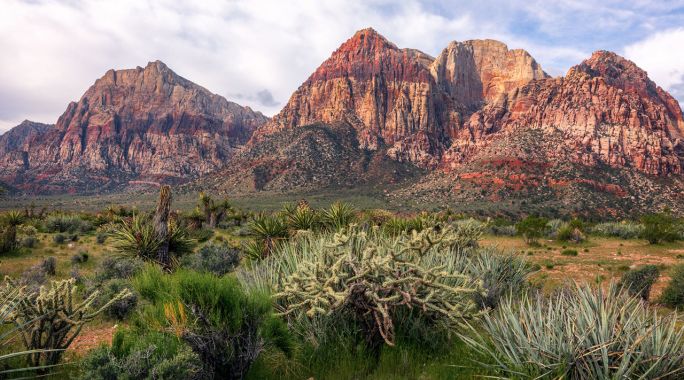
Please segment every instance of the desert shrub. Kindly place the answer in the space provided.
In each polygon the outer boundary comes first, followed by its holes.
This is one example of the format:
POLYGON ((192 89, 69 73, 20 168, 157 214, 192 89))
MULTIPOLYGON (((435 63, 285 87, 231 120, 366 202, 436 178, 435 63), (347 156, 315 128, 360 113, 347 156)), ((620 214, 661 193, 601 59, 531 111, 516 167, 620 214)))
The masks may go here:
POLYGON ((467 318, 474 318, 479 312, 474 296, 484 291, 479 282, 469 276, 458 262, 443 262, 456 257, 445 253, 458 248, 463 239, 449 226, 438 230, 430 228, 421 232, 405 233, 395 237, 385 235, 377 227, 367 231, 354 227, 335 234, 307 235, 282 245, 276 254, 256 266, 253 271, 240 273, 241 278, 252 289, 260 289, 274 292, 278 303, 291 319, 338 317, 346 314, 359 325, 370 347, 376 351, 384 342, 392 346, 395 342, 395 322, 403 309, 422 310, 420 314, 431 320, 437 325, 454 327, 467 318))
POLYGON ((214 235, 214 231, 212 229, 208 228, 198 228, 200 229, 195 229, 190 231, 189 234, 190 237, 198 242, 203 243, 207 241, 214 235))
POLYGON ((56 244, 60 245, 65 243, 67 239, 68 238, 64 235, 60 233, 53 236, 53 242, 56 244))
POLYGON ((141 379, 197 380, 205 378, 199 358, 189 347, 173 335, 150 331, 142 332, 131 330, 117 330, 113 337, 111 345, 102 346, 89 352, 80 363, 81 374, 79 379, 86 380, 141 379))
POLYGON ((563 220, 559 219, 552 219, 548 221, 547 222, 545 228, 545 233, 548 237, 553 238, 557 238, 559 232, 566 224, 563 220))
POLYGON ((660 271, 656 265, 647 265, 628 271, 621 277, 620 285, 626 289, 631 296, 638 296, 645 301, 648 301, 652 285, 655 283, 660 275, 660 271))
POLYGON ((563 249, 565 250, 561 251, 561 255, 568 256, 578 256, 578 251, 574 249, 563 249))
POLYGON ((93 230, 93 224, 90 222, 76 215, 59 214, 61 215, 50 215, 45 221, 45 231, 52 233, 87 233, 93 230))
MULTIPOLYGON (((112 303, 129 295, 125 291, 115 295, 111 300, 98 309, 92 307, 93 303, 97 297, 97 292, 91 294, 78 303, 75 296, 76 290, 75 279, 52 281, 50 285, 42 287, 37 291, 28 290, 7 277, 4 284, 4 293, 17 292, 19 295, 17 303, 7 319, 16 326, 21 334, 23 344, 27 350, 35 350, 27 358, 28 366, 33 367, 49 367, 58 364, 64 352, 79 333, 83 325, 91 321, 112 303)), ((48 372, 39 369, 38 374, 48 372)))
POLYGON ((675 316, 660 317, 638 299, 621 292, 619 287, 612 283, 607 290, 581 285, 560 292, 549 298, 523 296, 522 300, 510 299, 502 303, 492 314, 486 315, 480 329, 472 328, 471 335, 462 337, 476 352, 492 360, 490 365, 503 375, 518 378, 616 379, 621 378, 675 378, 684 371, 684 330, 677 326, 677 320, 675 316))
POLYGON ((21 244, 23 247, 28 248, 34 248, 38 246, 39 241, 36 237, 32 236, 28 236, 24 238, 23 237, 21 244))
POLYGON ((107 234, 102 232, 101 232, 96 235, 96 243, 101 245, 104 244, 107 238, 107 234))
POLYGON ((528 244, 536 242, 539 238, 543 236, 546 228, 547 221, 545 218, 533 216, 529 216, 516 224, 516 229, 518 233, 523 236, 528 244))
POLYGON ((397 217, 393 217, 386 221, 382 226, 384 233, 391 235, 397 235, 408 232, 415 231, 420 232, 426 228, 434 226, 437 223, 432 219, 425 215, 419 215, 409 218, 397 217))
POLYGON ((72 255, 71 259, 71 263, 74 264, 79 264, 87 262, 89 258, 89 255, 87 251, 83 250, 81 250, 76 254, 72 255))
POLYGON ((56 268, 57 262, 55 257, 51 256, 44 259, 43 260, 40 265, 42 269, 47 275, 54 276, 56 273, 56 268))
POLYGON ((517 232, 516 227, 513 225, 491 225, 489 228, 489 232, 494 235, 497 236, 515 236, 517 232))
POLYGON ((679 264, 672 267, 670 271, 670 275, 671 279, 667 286, 664 290, 661 295, 660 301, 666 305, 673 308, 679 308, 684 307, 684 264, 679 264))
POLYGON ((671 215, 664 213, 654 214, 643 216, 641 220, 644 226, 644 229, 641 234, 641 238, 646 239, 651 244, 656 244, 662 242, 670 242, 679 239, 679 228, 675 219, 671 215))
POLYGON ((356 215, 356 211, 349 203, 337 202, 332 204, 329 208, 322 211, 322 222, 325 227, 332 231, 336 231, 346 227, 357 220, 356 215))
POLYGON ((597 224, 589 228, 589 233, 599 236, 610 237, 618 237, 624 239, 634 239, 640 237, 644 230, 644 225, 630 222, 607 222, 597 224))
POLYGON ((95 274, 95 280, 97 283, 101 283, 111 279, 130 279, 141 271, 143 267, 143 263, 139 258, 121 257, 106 257, 101 263, 95 274))
POLYGON ((206 371, 214 378, 237 379, 243 378, 264 347, 265 342, 269 342, 289 354, 292 348, 284 323, 271 315, 271 298, 264 294, 245 294, 236 279, 230 276, 218 277, 212 274, 181 270, 169 275, 164 274, 158 267, 148 267, 133 280, 137 290, 150 304, 144 314, 153 323, 158 323, 172 331, 190 346, 200 358, 206 371))
POLYGON ((37 231, 36 227, 35 227, 31 225, 20 225, 22 226, 18 226, 17 232, 22 235, 30 237, 32 237, 36 235, 38 231, 37 231))
POLYGON ((115 298, 115 296, 123 291, 128 291, 129 295, 126 297, 118 299, 110 304, 108 308, 104 310, 104 315, 110 318, 118 320, 124 320, 134 311, 138 303, 138 297, 136 293, 131 291, 132 287, 128 280, 120 279, 112 279, 103 283, 99 288, 100 296, 95 302, 95 306, 99 306, 115 298))
POLYGON ((230 272, 240 263, 240 251, 225 244, 220 244, 210 243, 203 246, 196 254, 188 255, 183 258, 183 263, 186 267, 202 272, 210 272, 220 276, 230 272))

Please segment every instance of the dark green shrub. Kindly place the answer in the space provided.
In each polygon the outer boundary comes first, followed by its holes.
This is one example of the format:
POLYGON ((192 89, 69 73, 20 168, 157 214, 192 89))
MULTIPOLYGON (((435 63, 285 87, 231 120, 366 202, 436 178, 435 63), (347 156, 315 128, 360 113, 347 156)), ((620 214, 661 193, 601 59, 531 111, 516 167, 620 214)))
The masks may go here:
POLYGON ((643 300, 648 301, 652 285, 655 283, 660 275, 660 271, 656 265, 646 265, 629 271, 623 274, 620 283, 620 285, 627 289, 630 295, 635 296, 640 296, 643 300))
POLYGON ((226 244, 209 243, 204 246, 195 254, 188 255, 183 258, 183 264, 187 267, 202 272, 210 272, 220 276, 230 272, 240 263, 240 250, 235 248, 230 247, 226 244))
MULTIPOLYGON (((138 303, 138 295, 132 291, 129 296, 118 300, 112 303, 104 312, 107 317, 118 320, 123 320, 131 314, 135 309, 138 303)), ((122 279, 111 279, 102 284, 100 288, 101 294, 97 304, 103 304, 125 289, 133 289, 129 281, 122 279)))
POLYGON ((564 249, 561 253, 562 255, 569 256, 577 256, 578 254, 577 250, 573 249, 564 249))
POLYGON ((199 229, 191 230, 189 234, 190 237, 201 243, 208 241, 214 234, 214 230, 207 228, 201 228, 199 229))
POLYGON ((680 264, 673 267, 670 272, 671 280, 661 295, 661 302, 670 307, 675 308, 679 308, 684 307, 684 264, 680 264))
POLYGON ((141 271, 143 267, 143 263, 140 259, 125 257, 106 257, 101 263, 95 275, 95 280, 98 284, 111 279, 130 279, 141 271))
POLYGON ((674 218, 670 214, 664 213, 654 214, 644 216, 641 220, 644 226, 644 229, 641 235, 642 238, 647 240, 651 244, 657 244, 661 242, 669 242, 677 240, 679 237, 678 227, 674 218))
POLYGON ((53 239, 54 243, 59 244, 64 244, 66 241, 66 236, 60 233, 53 236, 53 239))
POLYGON ((89 255, 87 251, 83 250, 82 250, 75 254, 71 257, 71 260, 72 264, 79 264, 87 262, 89 258, 89 255))
POLYGON ((170 275, 164 274, 160 268, 149 266, 134 279, 135 288, 150 304, 145 314, 151 323, 159 323, 177 332, 199 357, 210 377, 226 379, 242 379, 258 356, 266 341, 290 355, 292 348, 287 329, 282 321, 272 316, 270 296, 263 294, 245 294, 236 279, 230 276, 218 277, 212 274, 184 270, 180 270, 170 275))
POLYGON ((99 244, 104 244, 107 238, 107 234, 103 233, 98 233, 96 236, 96 243, 99 244))
POLYGON ((544 235, 544 231, 546 227, 547 222, 546 218, 531 216, 529 216, 516 224, 516 229, 518 233, 523 236, 528 243, 532 243, 544 235))
POLYGON ((50 215, 45 222, 45 231, 52 233, 87 233, 93 230, 93 224, 87 220, 83 220, 81 217, 74 215, 50 215))
POLYGON ((202 369, 202 364, 197 355, 185 344, 173 335, 164 334, 160 332, 142 332, 127 330, 118 330, 114 335, 111 346, 102 346, 89 352, 80 363, 81 374, 79 379, 86 380, 148 379, 189 380, 207 378, 202 369))
POLYGON ((55 257, 51 256, 46 258, 40 264, 42 269, 47 275, 54 276, 56 273, 56 267, 57 263, 55 257))
POLYGON ((28 248, 34 248, 38 245, 39 241, 36 237, 32 236, 28 236, 24 238, 23 237, 21 244, 23 247, 28 248))

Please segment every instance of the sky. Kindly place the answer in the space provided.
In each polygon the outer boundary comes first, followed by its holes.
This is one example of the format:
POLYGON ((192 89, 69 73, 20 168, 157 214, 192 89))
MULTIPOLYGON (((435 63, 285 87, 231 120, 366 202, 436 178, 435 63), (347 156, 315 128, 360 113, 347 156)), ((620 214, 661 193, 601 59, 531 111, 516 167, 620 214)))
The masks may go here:
POLYGON ((411 47, 435 56, 451 41, 490 38, 505 42, 509 47, 527 49, 550 75, 561 75, 597 50, 612 50, 632 60, 648 72, 652 79, 684 103, 684 0, 645 1, 581 0, 472 1, 306 0, 213 0, 191 1, 163 0, 0 0, 0 134, 25 119, 53 124, 71 101, 77 101, 92 83, 110 69, 144 67, 149 61, 160 60, 180 75, 230 100, 272 116, 282 108, 294 90, 340 45, 360 29, 371 26, 400 47, 411 47))

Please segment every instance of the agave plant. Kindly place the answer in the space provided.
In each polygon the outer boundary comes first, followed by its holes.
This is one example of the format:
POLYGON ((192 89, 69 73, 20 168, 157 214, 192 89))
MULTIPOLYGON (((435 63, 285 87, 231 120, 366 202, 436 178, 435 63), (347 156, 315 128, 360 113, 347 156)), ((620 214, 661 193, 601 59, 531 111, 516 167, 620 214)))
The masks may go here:
POLYGON ((332 231, 336 231, 346 227, 356 220, 356 211, 349 203, 336 202, 331 205, 329 209, 323 210, 322 220, 325 226, 332 231))
POLYGON ((677 326, 677 316, 660 317, 637 297, 631 297, 612 282, 606 290, 578 284, 549 298, 525 296, 520 300, 509 299, 501 304, 495 312, 485 317, 481 328, 472 328, 472 334, 462 337, 467 344, 492 362, 491 366, 505 375, 517 378, 552 379, 641 379, 681 378, 684 373, 684 328, 677 326))

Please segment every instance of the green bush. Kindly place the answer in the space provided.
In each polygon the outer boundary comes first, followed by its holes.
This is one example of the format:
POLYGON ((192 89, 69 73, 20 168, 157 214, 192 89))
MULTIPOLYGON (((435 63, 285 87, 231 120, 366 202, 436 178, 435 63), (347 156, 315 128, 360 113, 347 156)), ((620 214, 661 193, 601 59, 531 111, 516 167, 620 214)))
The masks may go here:
POLYGON ((38 246, 39 241, 36 237, 32 236, 28 236, 24 238, 23 237, 21 244, 23 247, 28 248, 34 248, 38 246))
POLYGON ((93 224, 87 220, 83 220, 81 217, 74 215, 67 215, 50 215, 45 221, 45 231, 52 233, 87 233, 93 230, 93 224))
POLYGON ((544 236, 544 232, 546 228, 547 223, 547 219, 541 217, 529 216, 516 224, 516 229, 518 233, 523 236, 528 243, 533 243, 537 241, 540 237, 544 236))
POLYGON ((671 215, 664 213, 654 214, 644 216, 641 220, 644 226, 641 236, 642 238, 647 240, 651 244, 657 244, 661 242, 671 242, 680 238, 679 233, 679 227, 676 220, 671 215))
POLYGON ((240 263, 240 251, 225 244, 208 243, 201 248, 197 253, 185 256, 183 259, 183 265, 190 269, 193 269, 200 272, 210 272, 220 276, 230 272, 240 263))
POLYGON ((53 242, 60 245, 65 243, 67 239, 66 240, 66 236, 60 233, 53 236, 53 242))
POLYGON ((44 259, 43 260, 40 265, 41 265, 42 270, 48 275, 53 276, 56 274, 56 270, 57 262, 55 257, 51 256, 44 259))
POLYGON ((120 293, 125 290, 128 290, 129 294, 126 298, 117 299, 114 303, 113 301, 108 308, 104 310, 104 315, 112 319, 123 320, 127 318, 135 309, 138 303, 138 297, 136 293, 129 291, 133 288, 128 280, 120 279, 112 279, 103 283, 99 288, 100 292, 100 296, 95 304, 96 306, 104 304, 115 297, 115 295, 120 293))
POLYGON ((564 249, 561 253, 562 255, 567 256, 576 256, 578 255, 578 251, 574 249, 564 249))
POLYGON ((143 263, 139 258, 121 257, 105 257, 101 263, 94 276, 96 283, 102 283, 111 279, 129 279, 138 274, 143 269, 143 263))
POLYGON ((71 259, 71 263, 74 264, 80 264, 85 263, 89 260, 89 255, 87 251, 83 250, 81 250, 76 254, 72 255, 71 259))
POLYGON ((671 280, 661 295, 661 302, 672 308, 680 308, 684 307, 684 264, 679 264, 671 268, 670 273, 671 280))
POLYGON ((172 331, 190 346, 199 357, 206 371, 214 378, 237 379, 243 378, 267 341, 289 355, 292 349, 291 342, 285 326, 282 321, 272 316, 271 298, 264 294, 245 294, 236 279, 230 276, 218 277, 209 273, 201 273, 185 270, 180 270, 170 275, 164 274, 159 267, 149 266, 134 279, 134 283, 141 296, 151 304, 142 313, 151 324, 158 324, 172 331))
POLYGON ((648 301, 652 285, 655 283, 660 275, 660 271, 656 265, 646 265, 629 271, 623 274, 620 283, 621 286, 628 290, 629 294, 633 296, 638 296, 645 301, 648 301))
POLYGON ((101 245, 104 244, 107 238, 107 234, 101 232, 96 235, 96 243, 101 245))
POLYGON ((164 379, 174 380, 199 379, 206 378, 199 357, 185 344, 175 336, 157 332, 143 332, 128 330, 118 330, 114 335, 111 346, 102 346, 89 352, 80 363, 81 374, 79 379, 86 380, 145 379, 145 380, 164 379))
POLYGON ((678 378, 684 370, 684 329, 677 326, 677 318, 673 316, 661 317, 638 299, 621 292, 619 287, 612 283, 607 290, 581 285, 560 292, 549 298, 524 296, 522 300, 510 299, 502 304, 491 314, 485 316, 482 328, 473 328, 470 335, 462 338, 477 352, 491 360, 490 366, 504 376, 518 378, 591 379, 672 378, 678 378))

